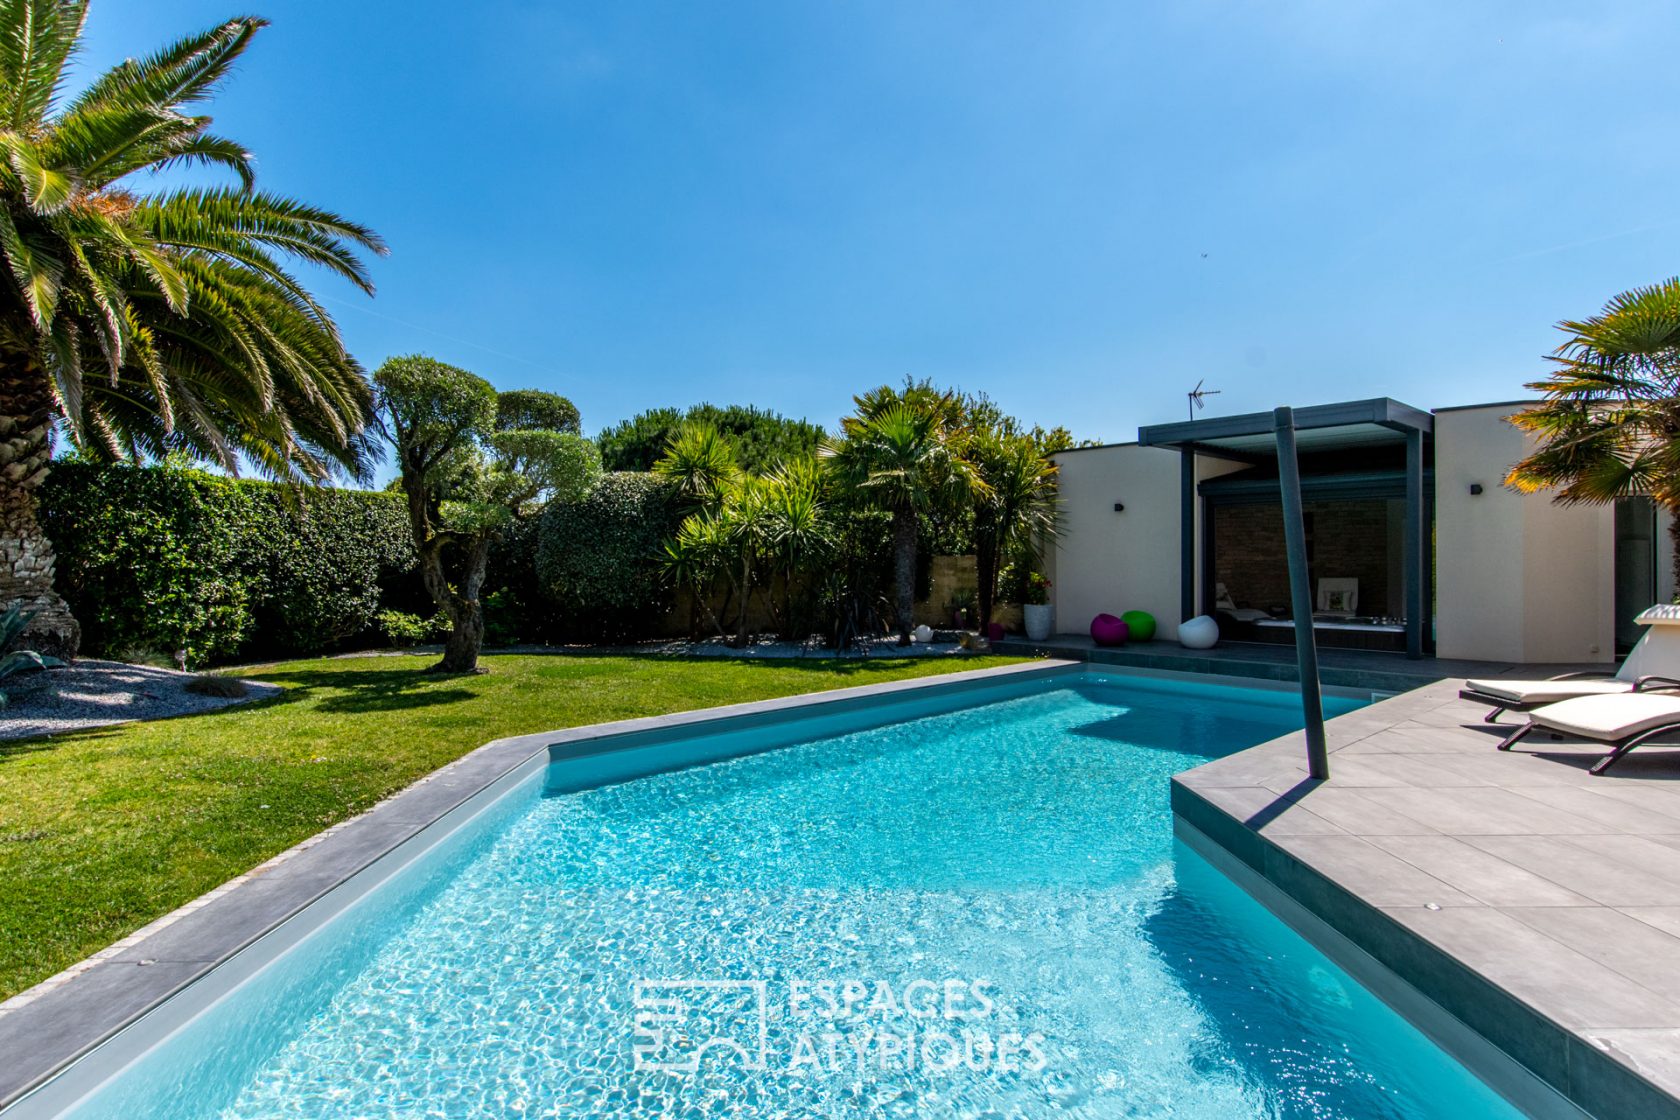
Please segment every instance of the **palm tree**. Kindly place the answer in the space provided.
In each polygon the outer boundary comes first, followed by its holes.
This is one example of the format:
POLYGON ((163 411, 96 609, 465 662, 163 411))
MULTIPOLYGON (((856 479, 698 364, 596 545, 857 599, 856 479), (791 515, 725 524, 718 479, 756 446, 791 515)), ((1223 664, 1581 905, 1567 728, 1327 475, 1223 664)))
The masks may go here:
POLYGON ((953 508, 986 487, 962 455, 961 401, 953 395, 934 392, 922 385, 910 384, 902 393, 884 387, 855 398, 859 411, 842 421, 843 439, 824 443, 820 453, 832 460, 837 478, 863 502, 891 513, 899 644, 908 645, 912 622, 919 519, 953 508))
POLYGON ((1558 367, 1544 380, 1529 384, 1545 398, 1510 418, 1512 423, 1538 437, 1538 447, 1510 470, 1505 483, 1525 493, 1553 488, 1558 502, 1603 504, 1642 495, 1670 513, 1676 573, 1680 575, 1680 278, 1618 294, 1596 317, 1557 324, 1567 337, 1550 358, 1558 367))
POLYGON ((986 488, 975 500, 973 529, 977 574, 977 596, 982 634, 991 623, 1000 568, 1006 556, 1036 556, 1041 545, 1055 534, 1058 525, 1057 466, 1044 455, 1037 439, 994 427, 976 434, 968 454, 986 488))
POLYGON ((369 434, 372 394, 364 372, 345 351, 332 318, 287 267, 298 260, 320 267, 372 293, 360 251, 385 252, 376 234, 325 210, 256 190, 251 155, 240 144, 210 132, 211 118, 199 112, 265 22, 241 17, 111 69, 74 97, 65 97, 66 67, 82 35, 87 0, 0 0, 0 401, 0 603, 20 602, 37 612, 28 640, 39 648, 73 653, 79 628, 52 586, 52 552, 37 523, 33 490, 47 474, 54 427, 83 454, 138 462, 180 451, 236 471, 245 462, 267 477, 316 483, 338 474, 364 478, 377 453, 369 434), (193 165, 223 168, 239 180, 236 187, 171 189, 141 174, 193 165))

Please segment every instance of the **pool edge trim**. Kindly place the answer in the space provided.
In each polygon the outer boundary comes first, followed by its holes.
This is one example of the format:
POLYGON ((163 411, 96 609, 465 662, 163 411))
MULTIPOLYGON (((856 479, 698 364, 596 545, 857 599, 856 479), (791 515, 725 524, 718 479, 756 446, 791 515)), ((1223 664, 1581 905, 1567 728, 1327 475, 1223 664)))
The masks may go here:
MULTIPOLYGON (((1410 930, 1348 888, 1257 831, 1208 798, 1179 774, 1170 781, 1175 832, 1186 827, 1226 857, 1215 865, 1286 922, 1288 918, 1271 903, 1281 898, 1337 937, 1448 1018, 1528 1072, 1537 1081, 1589 1117, 1639 1116, 1644 1120, 1680 1120, 1680 1101, 1610 1052, 1597 1047, 1443 948, 1410 930)), ((1428 1035, 1430 1026, 1414 1021, 1428 1035)))
POLYGON ((1340 930, 1175 811, 1173 819, 1174 834, 1185 844, 1447 1054, 1525 1115, 1541 1120, 1593 1120, 1592 1115, 1477 1030, 1462 1021, 1340 930))
POLYGON ((474 814, 507 791, 487 792, 527 768, 612 748, 601 743, 714 723, 850 707, 936 688, 957 692, 1008 681, 1084 674, 1085 661, 1046 659, 1019 663, 524 734, 492 740, 425 775, 364 812, 325 829, 0 1004, 0 1050, 9 1060, 0 1067, 0 1116, 8 1117, 77 1063, 309 910, 342 886, 409 850, 426 848, 455 824, 449 819, 465 807, 474 814), (195 956, 184 956, 178 946, 200 943, 195 956))

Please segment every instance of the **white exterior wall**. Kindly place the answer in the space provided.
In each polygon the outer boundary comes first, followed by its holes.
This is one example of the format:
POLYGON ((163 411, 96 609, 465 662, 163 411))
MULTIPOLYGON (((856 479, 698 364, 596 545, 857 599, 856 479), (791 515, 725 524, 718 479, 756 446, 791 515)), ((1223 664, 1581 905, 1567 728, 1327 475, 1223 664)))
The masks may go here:
MULTIPOLYGON (((1158 638, 1175 639, 1180 618, 1180 454, 1174 450, 1128 444, 1109 447, 1082 449, 1057 456, 1062 506, 1062 529, 1049 563, 1057 633, 1085 634, 1094 615, 1144 609, 1158 620, 1158 638), (1116 501, 1125 504, 1123 513, 1112 510, 1116 501)), ((1242 464, 1198 457, 1198 481, 1242 469, 1242 464)))
POLYGON ((1614 657, 1614 512, 1611 507, 1559 506, 1546 494, 1522 495, 1502 487, 1508 468, 1527 453, 1531 438, 1505 421, 1517 406, 1506 404, 1436 413, 1434 421, 1436 524, 1437 656, 1523 663, 1611 661, 1614 657), (1472 497, 1468 488, 1478 482, 1484 493, 1472 497))
POLYGON ((1657 513, 1656 548, 1656 563, 1657 603, 1674 603, 1676 599, 1676 585, 1674 567, 1674 546, 1672 534, 1673 517, 1665 510, 1659 509, 1657 513))

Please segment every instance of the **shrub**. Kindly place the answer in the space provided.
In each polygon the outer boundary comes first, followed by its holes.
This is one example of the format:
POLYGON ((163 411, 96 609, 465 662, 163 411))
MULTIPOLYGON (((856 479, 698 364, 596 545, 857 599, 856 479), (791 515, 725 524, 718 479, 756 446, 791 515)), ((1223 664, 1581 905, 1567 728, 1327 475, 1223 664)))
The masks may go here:
POLYGON ((117 655, 133 650, 155 650, 194 666, 239 655, 295 654, 327 649, 369 630, 380 605, 380 588, 415 567, 401 498, 383 493, 329 490, 304 491, 262 482, 238 481, 171 463, 148 468, 69 461, 57 464, 39 493, 42 522, 58 554, 57 585, 83 626, 86 650, 117 655))
POLYGON ((681 519, 674 487, 650 474, 622 472, 605 474, 592 493, 579 500, 551 502, 539 520, 536 570, 543 592, 559 611, 564 629, 585 637, 617 637, 651 631, 673 606, 673 594, 661 570, 661 544, 675 533, 681 519))
POLYGON ((190 678, 183 687, 189 693, 211 697, 229 699, 241 698, 249 695, 249 687, 239 678, 215 674, 200 674, 190 678))
POLYGON ((492 547, 485 587, 497 589, 484 596, 486 639, 496 645, 547 642, 560 628, 560 613, 544 593, 537 565, 542 517, 523 518, 507 527, 492 547))
POLYGON ((507 646, 516 644, 528 635, 525 612, 518 596, 505 586, 484 596, 485 641, 490 645, 507 646))
POLYGON ((448 619, 439 613, 427 618, 397 610, 385 610, 378 613, 378 626, 392 646, 403 648, 417 645, 436 638, 448 630, 448 619))
POLYGON ((648 411, 604 430, 597 439, 606 471, 647 472, 665 453, 669 440, 685 423, 709 426, 728 437, 736 452, 739 465, 750 473, 762 473, 779 462, 813 456, 824 431, 816 425, 750 406, 697 404, 686 411, 665 407, 648 411))
POLYGON ((394 496, 360 491, 320 490, 304 494, 279 486, 251 482, 242 486, 252 495, 255 516, 244 548, 258 584, 252 607, 253 629, 244 654, 291 655, 333 648, 370 630, 381 604, 381 578, 392 573, 411 573, 416 565, 403 502, 394 496))
POLYGON ((249 634, 254 577, 241 563, 241 544, 252 522, 252 503, 246 490, 208 473, 171 465, 149 468, 61 462, 40 489, 40 516, 57 554, 57 586, 82 625, 84 648, 98 653, 145 647, 172 655, 181 650, 188 666, 235 654, 249 634))

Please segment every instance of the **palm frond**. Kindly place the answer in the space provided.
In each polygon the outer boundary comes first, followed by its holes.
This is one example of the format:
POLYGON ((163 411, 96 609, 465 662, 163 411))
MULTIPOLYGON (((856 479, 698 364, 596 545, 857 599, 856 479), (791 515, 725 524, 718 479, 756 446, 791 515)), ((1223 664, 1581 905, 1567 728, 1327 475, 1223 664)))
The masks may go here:
POLYGON ((35 130, 45 118, 59 92, 67 62, 81 34, 86 16, 86 0, 0 0, 0 97, 3 101, 5 126, 14 133, 26 135, 35 130))
POLYGON ((256 32, 267 25, 267 20, 240 16, 198 35, 188 36, 147 57, 122 63, 98 79, 70 105, 69 117, 96 106, 121 105, 168 109, 208 98, 247 47, 256 32))
POLYGON ((1504 482, 1520 492, 1553 491, 1558 502, 1602 504, 1639 496, 1649 496, 1673 509, 1680 501, 1680 383, 1680 280, 1671 280, 1618 294, 1594 317, 1557 324, 1566 337, 1551 357, 1555 368, 1547 378, 1530 384, 1543 398, 1509 418, 1514 425, 1535 437, 1535 448, 1511 468, 1504 482))
POLYGON ((114 68, 58 112, 56 85, 81 30, 86 4, 54 0, 0 0, 0 250, 7 280, 0 285, 0 377, 12 391, 50 399, 68 439, 90 454, 143 458, 184 451, 234 470, 243 463, 270 477, 315 482, 339 473, 363 479, 380 452, 371 432, 373 394, 364 371, 344 349, 336 322, 291 270, 303 261, 373 291, 364 255, 387 251, 376 233, 320 207, 256 191, 252 155, 236 141, 213 133, 211 117, 186 110, 212 94, 264 21, 239 18, 114 68), (238 177, 235 186, 141 193, 124 185, 139 173, 186 165, 212 166, 238 177))

